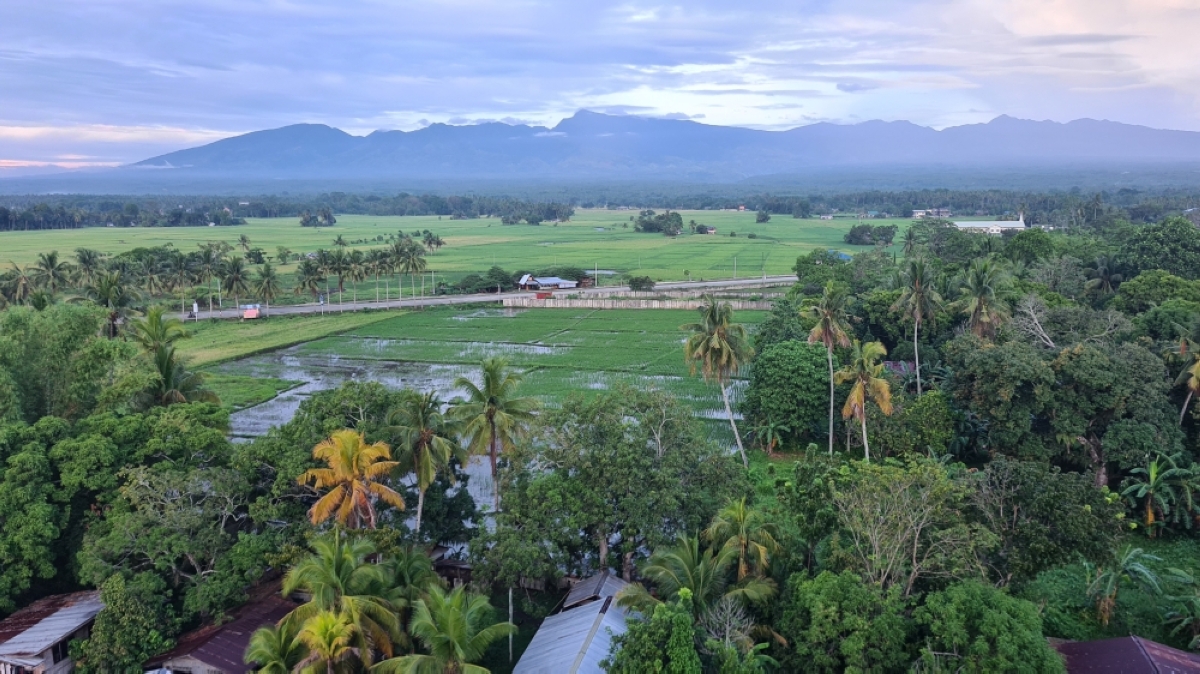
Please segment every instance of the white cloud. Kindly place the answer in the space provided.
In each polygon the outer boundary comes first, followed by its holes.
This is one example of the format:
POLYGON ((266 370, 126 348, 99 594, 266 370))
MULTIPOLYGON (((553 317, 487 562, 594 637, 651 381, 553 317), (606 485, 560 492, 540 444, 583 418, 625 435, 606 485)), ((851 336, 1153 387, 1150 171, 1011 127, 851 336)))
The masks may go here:
POLYGON ((1200 129, 1200 40, 1200 4, 1193 0, 749 0, 737 3, 700 0, 681 5, 634 1, 581 3, 564 0, 519 0, 501 3, 470 0, 399 5, 381 0, 363 0, 332 4, 316 0, 62 0, 7 0, 0 28, 0 159, 49 162, 61 154, 86 154, 100 161, 130 161, 239 132, 300 122, 327 123, 360 134, 379 128, 416 129, 434 122, 491 120, 549 125, 581 108, 658 116, 679 115, 709 123, 779 128, 822 120, 905 119, 937 127, 985 120, 999 113, 1060 120, 1091 116, 1172 128, 1200 129))

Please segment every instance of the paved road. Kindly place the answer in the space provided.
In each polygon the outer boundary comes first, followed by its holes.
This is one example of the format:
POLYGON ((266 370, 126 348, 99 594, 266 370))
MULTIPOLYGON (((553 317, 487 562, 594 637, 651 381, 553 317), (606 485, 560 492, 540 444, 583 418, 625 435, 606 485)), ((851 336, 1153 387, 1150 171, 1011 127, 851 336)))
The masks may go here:
MULTIPOLYGON (((296 315, 333 313, 371 309, 396 309, 429 306, 441 306, 499 302, 504 298, 534 298, 535 292, 508 292, 500 295, 494 294, 451 295, 414 299, 379 301, 359 301, 356 306, 348 300, 342 305, 332 303, 324 306, 314 303, 273 307, 269 310, 271 315, 296 315)), ((748 278, 750 279, 657 283, 655 291, 702 290, 789 284, 795 281, 795 275, 748 278)), ((611 293, 629 290, 627 286, 606 286, 602 287, 571 290, 570 294, 603 296, 611 293)), ((235 319, 240 317, 240 313, 234 309, 212 311, 211 318, 235 319)), ((198 319, 210 319, 210 312, 201 309, 198 319)))

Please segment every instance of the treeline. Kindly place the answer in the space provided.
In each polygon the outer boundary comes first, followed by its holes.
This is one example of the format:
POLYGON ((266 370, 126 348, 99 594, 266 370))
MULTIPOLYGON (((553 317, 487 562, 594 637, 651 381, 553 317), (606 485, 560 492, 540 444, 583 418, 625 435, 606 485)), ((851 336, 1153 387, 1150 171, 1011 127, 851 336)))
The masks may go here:
POLYGON ((238 198, 184 196, 166 198, 71 195, 48 197, 8 197, 0 208, 0 231, 29 231, 86 227, 130 227, 219 226, 244 224, 246 218, 300 217, 311 226, 325 226, 334 223, 333 213, 384 216, 440 216, 456 219, 499 217, 507 224, 525 221, 535 225, 543 221, 568 220, 574 213, 573 206, 565 203, 524 201, 500 197, 471 197, 401 194, 394 196, 363 195, 336 192, 317 196, 291 199, 277 196, 238 198))

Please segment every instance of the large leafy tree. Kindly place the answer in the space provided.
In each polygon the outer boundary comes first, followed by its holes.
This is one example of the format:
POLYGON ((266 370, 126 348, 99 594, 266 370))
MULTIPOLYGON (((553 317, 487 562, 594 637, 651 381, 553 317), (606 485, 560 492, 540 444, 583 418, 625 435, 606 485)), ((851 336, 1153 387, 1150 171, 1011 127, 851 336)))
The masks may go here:
POLYGON ((780 657, 787 671, 804 672, 857 671, 861 672, 903 670, 912 661, 906 642, 914 627, 904 617, 906 606, 897 588, 887 591, 864 582, 858 574, 848 571, 837 574, 826 571, 811 579, 805 573, 793 574, 781 599, 781 616, 776 628, 788 642, 780 657))
POLYGON ((824 388, 826 355, 821 348, 798 341, 785 341, 767 346, 757 357, 743 399, 741 408, 746 417, 763 426, 774 424, 789 429, 784 432, 800 440, 820 434, 824 426, 825 406, 825 393, 824 388))
POLYGON ((595 397, 573 394, 538 421, 538 432, 528 447, 513 454, 509 467, 502 473, 506 486, 505 505, 492 532, 483 531, 472 545, 475 578, 510 586, 523 578, 555 577, 563 567, 581 576, 618 565, 626 578, 632 581, 636 563, 651 549, 669 544, 677 533, 700 530, 723 504, 745 495, 749 485, 736 459, 706 437, 705 430, 688 408, 667 393, 620 387, 595 397))
POLYGON ((453 401, 452 417, 462 422, 462 433, 467 439, 467 447, 474 453, 488 455, 495 489, 495 506, 499 506, 498 457, 500 453, 511 450, 519 439, 526 435, 529 423, 534 419, 538 405, 536 399, 517 395, 523 374, 509 370, 507 360, 500 358, 487 358, 481 364, 481 381, 479 385, 465 376, 455 380, 455 387, 466 390, 467 398, 453 401))
POLYGON ((817 303, 805 309, 803 313, 817 321, 809 334, 807 343, 812 344, 820 342, 826 350, 829 378, 828 443, 829 455, 833 456, 835 391, 835 374, 833 352, 835 347, 847 348, 851 343, 848 333, 849 317, 848 311, 849 296, 844 286, 828 281, 824 287, 822 296, 817 303))
POLYGON ((417 599, 408 630, 428 653, 402 656, 381 662, 371 670, 380 674, 414 674, 424 672, 443 674, 487 674, 488 670, 474 663, 481 659, 490 644, 516 631, 516 626, 507 622, 496 622, 493 609, 486 597, 469 592, 462 585, 448 592, 433 584, 423 598, 417 599))
POLYGON ((700 318, 698 322, 684 325, 680 328, 690 333, 684 345, 685 358, 694 374, 698 369, 706 380, 715 381, 719 387, 734 437, 744 465, 748 467, 748 461, 729 400, 728 387, 730 380, 754 356, 754 348, 750 345, 744 325, 733 322, 733 311, 730 303, 718 301, 709 294, 699 308, 700 318))
POLYGON ((432 391, 424 393, 406 391, 399 406, 391 411, 388 418, 396 439, 393 444, 399 449, 397 458, 401 465, 415 474, 418 492, 418 501, 416 515, 416 531, 420 532, 426 492, 434 482, 439 473, 454 477, 451 467, 452 459, 465 463, 467 456, 456 440, 461 428, 461 422, 444 414, 445 403, 432 391))
POLYGON ((384 482, 400 465, 391 459, 391 448, 383 442, 367 443, 363 434, 346 428, 336 432, 313 448, 313 458, 325 462, 328 467, 308 469, 298 479, 300 484, 313 483, 316 490, 328 490, 314 504, 308 514, 314 525, 333 518, 343 526, 354 528, 364 527, 375 529, 377 522, 375 501, 380 500, 401 510, 405 505, 402 497, 384 482))
POLYGON ((942 299, 935 286, 934 273, 924 260, 911 260, 907 268, 902 274, 902 295, 893 307, 893 311, 900 312, 913 321, 913 344, 916 369, 917 395, 921 395, 922 389, 919 349, 919 333, 923 320, 933 320, 939 310, 942 299))
POLYGON ((843 409, 843 419, 855 418, 860 422, 864 447, 864 459, 870 461, 870 454, 866 423, 868 414, 867 405, 871 401, 885 414, 890 415, 892 411, 890 384, 883 376, 884 366, 881 361, 886 352, 882 344, 878 342, 861 343, 855 339, 850 363, 836 374, 835 379, 840 383, 851 383, 851 389, 843 409))
POLYGON ((626 633, 613 637, 609 657, 601 664, 605 671, 611 674, 641 674, 645 672, 662 672, 674 674, 699 674, 703 671, 701 660, 695 646, 696 632, 694 621, 694 607, 691 595, 687 589, 683 589, 676 600, 654 606, 642 620, 630 620, 626 633))
POLYGON ((1190 280, 1200 279, 1200 232, 1194 224, 1182 217, 1169 217, 1158 223, 1138 228, 1121 249, 1120 258, 1137 272, 1149 270, 1163 270, 1171 274, 1190 280))
POLYGON ((831 494, 839 530, 832 542, 834 554, 848 568, 858 571, 867 582, 884 589, 899 587, 903 596, 908 597, 921 589, 923 583, 936 578, 982 577, 984 569, 979 554, 995 545, 995 535, 978 524, 968 521, 964 513, 969 493, 968 483, 954 477, 945 466, 930 460, 919 460, 906 465, 856 463, 851 475, 831 494))
POLYGON ((932 669, 939 665, 958 671, 981 674, 990 672, 1013 671, 1054 674, 1065 671, 1063 660, 1048 643, 1042 632, 1042 623, 1037 606, 1030 602, 1012 597, 1003 591, 977 581, 968 581, 952 585, 944 591, 931 594, 915 613, 916 619, 928 632, 926 644, 922 651, 922 664, 932 669))

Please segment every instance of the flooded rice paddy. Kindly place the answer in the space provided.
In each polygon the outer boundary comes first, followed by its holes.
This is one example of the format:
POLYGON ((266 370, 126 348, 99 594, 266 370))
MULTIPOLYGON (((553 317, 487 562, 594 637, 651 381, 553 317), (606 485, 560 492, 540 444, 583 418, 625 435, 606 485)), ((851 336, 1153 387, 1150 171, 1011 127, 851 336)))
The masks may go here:
MULTIPOLYGON (((690 375, 682 357, 680 325, 694 319, 690 311, 600 311, 549 309, 526 311, 439 311, 405 315, 366 326, 356 331, 210 367, 216 373, 294 381, 300 384, 268 401, 231 414, 231 434, 237 442, 257 437, 290 420, 307 397, 352 381, 375 381, 394 389, 434 390, 446 401, 464 393, 453 385, 460 375, 473 379, 483 358, 500 356, 508 359, 512 366, 526 372, 521 391, 552 407, 573 392, 599 392, 622 384, 667 390, 691 406, 699 417, 707 420, 715 438, 730 439, 724 409, 718 389, 690 375)), ((492 485, 486 463, 478 457, 467 468, 472 494, 481 505, 492 502, 492 485)), ((739 318, 748 323, 758 320, 745 311, 739 318)), ((737 381, 732 392, 735 399, 745 382, 737 381)))

